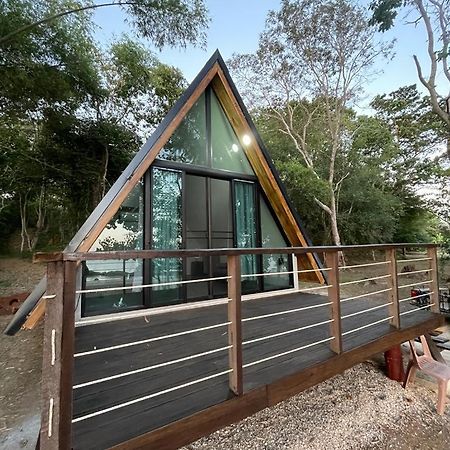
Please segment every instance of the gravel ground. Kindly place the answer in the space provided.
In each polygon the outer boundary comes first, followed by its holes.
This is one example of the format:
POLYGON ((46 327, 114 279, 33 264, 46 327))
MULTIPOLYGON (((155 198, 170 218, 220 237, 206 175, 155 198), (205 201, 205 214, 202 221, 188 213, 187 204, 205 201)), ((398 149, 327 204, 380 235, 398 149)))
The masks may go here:
POLYGON ((450 407, 447 407, 446 414, 440 418, 435 411, 436 393, 418 383, 405 390, 398 383, 388 379, 373 362, 367 362, 349 369, 350 370, 271 408, 266 409, 236 424, 216 432, 184 448, 184 450, 230 450, 259 450, 292 449, 298 450, 349 449, 421 449, 448 450, 450 439, 450 407))
POLYGON ((44 264, 32 264, 30 260, 28 259, 5 257, 0 257, 0 296, 6 296, 22 292, 32 291, 45 273, 46 267, 44 264))

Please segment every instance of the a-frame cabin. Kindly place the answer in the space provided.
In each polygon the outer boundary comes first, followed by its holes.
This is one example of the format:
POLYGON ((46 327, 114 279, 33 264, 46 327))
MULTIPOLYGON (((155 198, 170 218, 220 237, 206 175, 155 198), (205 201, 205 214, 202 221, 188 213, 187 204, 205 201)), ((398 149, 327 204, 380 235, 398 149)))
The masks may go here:
POLYGON ((10 335, 45 312, 42 413, 40 449, 83 449, 124 448, 174 449, 273 404, 338 373, 380 351, 439 326, 436 246, 423 244, 428 254, 415 260, 429 264, 432 305, 416 308, 399 298, 401 289, 397 274, 396 250, 408 246, 399 244, 358 246, 358 250, 382 251, 382 260, 352 267, 382 268, 388 273, 374 278, 387 284, 382 289, 348 297, 341 295, 339 275, 338 251, 353 250, 357 247, 312 247, 222 59, 218 51, 214 54, 62 253, 36 255, 36 259, 48 263, 47 278, 40 283, 5 331, 10 335), (316 255, 325 254, 325 268, 316 255))
MULTIPOLYGON (((266 247, 304 247, 311 245, 298 214, 289 200, 282 182, 218 51, 216 51, 67 246, 65 252, 147 249, 194 249, 266 247)), ((226 270, 225 260, 219 256, 165 261, 122 263, 108 261, 85 263, 82 277, 83 289, 137 285, 223 276, 226 270)), ((226 279, 188 286, 118 292, 85 294, 78 304, 77 317, 81 318, 222 297, 226 295, 226 279)), ((320 262, 316 254, 298 255, 296 262, 288 254, 243 257, 243 270, 249 273, 292 271, 293 263, 310 272, 301 273, 300 278, 325 283, 325 278, 320 270, 320 262)), ((253 293, 292 288, 295 282, 293 273, 276 276, 248 278, 243 282, 243 293, 253 293)), ((23 324, 44 294, 46 283, 43 279, 5 331, 13 335, 23 324)))

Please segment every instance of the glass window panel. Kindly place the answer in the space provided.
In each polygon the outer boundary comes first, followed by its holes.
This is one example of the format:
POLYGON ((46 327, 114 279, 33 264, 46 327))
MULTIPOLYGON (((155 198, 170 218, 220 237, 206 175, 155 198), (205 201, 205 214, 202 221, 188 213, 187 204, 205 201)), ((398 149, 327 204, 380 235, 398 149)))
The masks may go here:
MULTIPOLYGON (((152 175, 151 211, 152 215, 152 249, 181 249, 182 237, 182 177, 181 172, 154 168, 152 175)), ((152 283, 164 283, 182 280, 182 264, 180 258, 157 258, 151 260, 152 283)), ((179 285, 155 287, 151 289, 151 300, 152 306, 159 306, 179 302, 181 298, 179 285)))
MULTIPOLYGON (((238 248, 249 248, 256 247, 256 226, 255 187, 253 183, 235 181, 234 185, 236 224, 236 242, 238 248)), ((258 272, 257 267, 257 259, 256 255, 243 255, 241 258, 241 270, 242 274, 254 274, 258 272)), ((245 277, 242 282, 242 292, 249 292, 258 288, 258 282, 257 277, 245 277)))
POLYGON ((203 166, 207 166, 207 150, 206 127, 205 98, 205 94, 202 94, 175 131, 157 157, 159 159, 186 163, 203 166))
MULTIPOLYGON (((139 182, 124 201, 113 218, 106 226, 92 246, 89 251, 109 251, 143 249, 143 212, 144 208, 143 195, 143 183, 139 182)), ((110 287, 137 286, 142 285, 143 264, 141 260, 120 261, 116 260, 101 260, 97 261, 86 261, 83 272, 84 289, 98 289, 110 287)), ((85 294, 83 300, 83 312, 85 316, 115 312, 132 309, 143 305, 142 288, 85 294)))
MULTIPOLYGON (((198 176, 186 175, 185 182, 185 203, 186 217, 185 221, 186 231, 186 248, 191 249, 204 249, 208 248, 208 232, 207 209, 206 178, 198 176)), ((190 257, 185 259, 185 269, 187 279, 201 279, 209 277, 209 257, 190 257)), ((199 299, 209 297, 209 289, 208 282, 186 284, 186 293, 188 299, 199 299)))
POLYGON ((211 89, 211 134, 212 156, 212 168, 254 175, 254 173, 227 117, 214 92, 211 89))
MULTIPOLYGON (((288 246, 264 199, 261 196, 260 203, 262 247, 284 247, 288 246)), ((289 271, 289 255, 285 254, 272 254, 270 255, 263 255, 263 272, 282 272, 289 271)), ((264 290, 268 291, 285 288, 292 286, 291 277, 288 274, 284 275, 273 275, 264 277, 264 290)))

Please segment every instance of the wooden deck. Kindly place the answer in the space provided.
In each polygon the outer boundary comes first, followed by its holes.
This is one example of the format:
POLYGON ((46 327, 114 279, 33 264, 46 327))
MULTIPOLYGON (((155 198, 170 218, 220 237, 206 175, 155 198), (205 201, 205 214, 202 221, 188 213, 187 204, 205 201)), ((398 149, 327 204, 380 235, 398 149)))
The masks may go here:
MULTIPOLYGON (((73 403, 73 449, 103 449, 133 440, 120 448, 136 448, 140 445, 153 449, 176 448, 220 427, 241 419, 267 406, 271 405, 336 374, 378 352, 439 326, 443 320, 439 315, 423 310, 401 316, 401 330, 396 330, 386 321, 346 335, 346 332, 388 317, 388 308, 384 307, 366 313, 342 319, 343 353, 337 356, 326 342, 246 367, 250 363, 329 338, 330 323, 243 345, 244 383, 244 396, 235 399, 230 393, 227 374, 124 406, 96 416, 80 419, 91 414, 162 391, 228 370, 228 350, 224 350, 197 358, 75 389, 73 403)), ((195 333, 75 358, 74 386, 88 382, 228 346, 227 326, 195 333)), ((79 327, 75 331, 75 353, 79 353, 227 322, 227 310, 225 304, 79 327)), ((312 309, 250 321, 243 322, 243 342, 325 321, 330 319, 329 306, 312 309)), ((242 319, 328 302, 327 296, 302 293, 293 293, 242 302, 242 319)), ((364 298, 341 303, 342 316, 387 302, 378 298, 364 298)), ((401 312, 412 309, 411 305, 402 303, 401 312)))

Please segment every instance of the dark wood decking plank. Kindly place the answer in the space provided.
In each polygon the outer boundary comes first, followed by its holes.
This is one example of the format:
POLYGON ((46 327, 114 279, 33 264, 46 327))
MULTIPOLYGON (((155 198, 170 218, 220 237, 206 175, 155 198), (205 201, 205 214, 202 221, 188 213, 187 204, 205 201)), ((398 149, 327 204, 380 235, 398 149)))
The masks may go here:
MULTIPOLYGON (((104 448, 165 425, 229 399, 228 376, 216 378, 128 406, 75 424, 75 448, 104 448)), ((227 351, 219 353, 75 390, 74 394, 74 417, 78 417, 222 371, 228 368, 227 351)), ((83 357, 75 358, 75 384, 180 358, 227 345, 226 327, 83 357)), ((77 328, 76 335, 77 352, 140 340, 206 326, 226 321, 226 305, 212 306, 151 316, 148 323, 143 317, 77 328)), ((273 383, 283 377, 296 374, 317 365, 336 358, 328 344, 324 343, 243 369, 245 392, 273 383)), ((319 326, 243 346, 244 364, 327 338, 330 334, 329 323, 319 326)), ((243 323, 244 341, 328 320, 329 316, 328 306, 243 323)), ((327 302, 327 297, 313 294, 287 294, 266 299, 246 301, 242 305, 244 318, 327 302)), ((391 333, 392 329, 386 322, 344 336, 344 350, 348 351, 376 340, 386 333, 391 333)), ((387 317, 387 307, 343 320, 343 332, 387 317)), ((358 301, 344 302, 342 310, 343 315, 383 303, 380 299, 358 301)), ((402 327, 412 327, 434 316, 425 310, 402 316, 402 327)))

